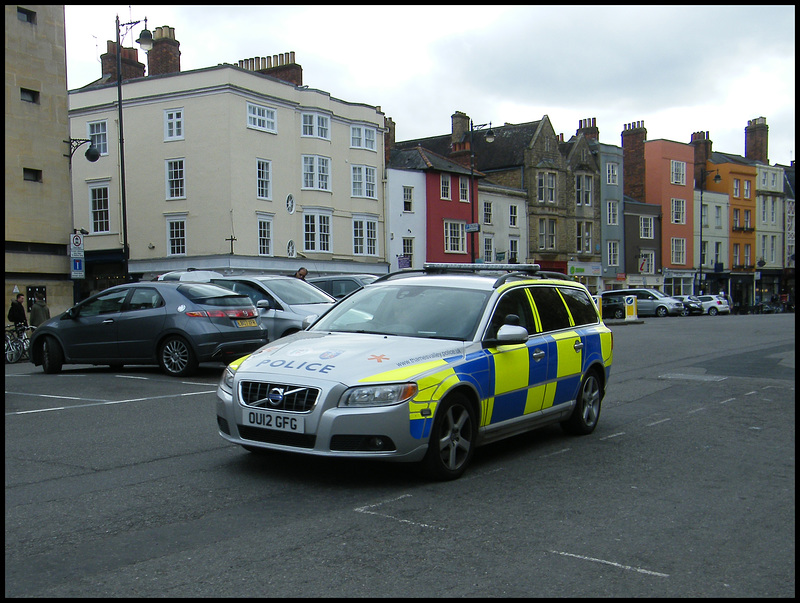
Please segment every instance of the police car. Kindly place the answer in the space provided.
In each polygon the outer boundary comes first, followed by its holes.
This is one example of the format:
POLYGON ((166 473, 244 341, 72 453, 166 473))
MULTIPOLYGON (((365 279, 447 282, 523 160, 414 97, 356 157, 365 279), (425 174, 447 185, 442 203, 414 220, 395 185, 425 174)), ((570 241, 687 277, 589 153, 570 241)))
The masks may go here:
POLYGON ((596 427, 611 368, 613 340, 586 288, 577 282, 541 273, 537 264, 426 264, 422 270, 405 270, 385 275, 338 303, 306 330, 277 340, 226 367, 217 390, 217 417, 220 436, 251 451, 270 449, 333 457, 366 458, 418 462, 436 479, 455 479, 465 471, 477 446, 557 422, 572 434, 590 434, 596 427))

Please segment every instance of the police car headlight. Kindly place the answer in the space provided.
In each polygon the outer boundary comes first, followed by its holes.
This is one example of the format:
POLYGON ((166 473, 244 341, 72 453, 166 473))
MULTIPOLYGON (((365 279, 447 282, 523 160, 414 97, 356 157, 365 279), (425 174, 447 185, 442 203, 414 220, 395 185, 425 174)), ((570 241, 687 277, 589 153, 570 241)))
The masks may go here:
POLYGON ((348 389, 341 397, 339 403, 339 407, 353 407, 382 406, 398 404, 413 398, 418 392, 416 383, 405 383, 403 384, 364 386, 348 389))
POLYGON ((222 375, 220 380, 219 385, 223 390, 232 394, 235 371, 231 370, 230 367, 226 367, 222 375))
POLYGON ((248 355, 236 360, 228 365, 225 369, 220 379, 219 386, 225 391, 232 394, 235 374, 242 362, 250 356, 248 355))

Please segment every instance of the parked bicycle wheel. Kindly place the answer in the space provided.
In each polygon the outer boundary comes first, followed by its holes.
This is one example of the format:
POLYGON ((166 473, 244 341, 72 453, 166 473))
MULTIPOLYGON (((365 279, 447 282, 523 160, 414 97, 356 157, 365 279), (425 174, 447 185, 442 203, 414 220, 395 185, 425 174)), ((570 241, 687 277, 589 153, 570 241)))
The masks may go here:
POLYGON ((15 363, 20 360, 25 350, 22 342, 16 339, 6 336, 5 345, 5 359, 6 363, 15 363))

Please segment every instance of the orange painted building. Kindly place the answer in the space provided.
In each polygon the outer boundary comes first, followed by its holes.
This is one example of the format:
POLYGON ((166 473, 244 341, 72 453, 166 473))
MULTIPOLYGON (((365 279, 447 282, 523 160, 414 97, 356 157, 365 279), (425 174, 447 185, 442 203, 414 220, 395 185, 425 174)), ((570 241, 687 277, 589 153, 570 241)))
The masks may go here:
POLYGON ((727 194, 730 200, 729 207, 729 232, 730 286, 735 305, 748 306, 754 304, 754 295, 756 263, 756 191, 757 169, 753 162, 740 156, 713 152, 706 164, 706 170, 714 174, 719 169, 720 183, 715 183, 713 178, 708 178, 705 190, 727 194))
POLYGON ((673 295, 686 295, 694 293, 693 284, 696 272, 693 260, 695 247, 699 242, 695 241, 693 220, 694 212, 694 149, 691 145, 663 139, 645 141, 644 148, 646 169, 645 180, 645 202, 662 206, 661 237, 661 259, 665 293, 673 295))

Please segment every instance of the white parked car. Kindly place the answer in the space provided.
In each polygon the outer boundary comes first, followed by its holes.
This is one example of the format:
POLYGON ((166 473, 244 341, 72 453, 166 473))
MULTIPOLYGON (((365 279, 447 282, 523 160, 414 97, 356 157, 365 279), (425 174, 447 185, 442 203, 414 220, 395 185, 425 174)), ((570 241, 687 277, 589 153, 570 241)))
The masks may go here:
POLYGON ((719 314, 730 314, 731 311, 727 300, 724 296, 714 295, 702 295, 698 297, 702 304, 703 308, 703 313, 712 316, 719 314))

